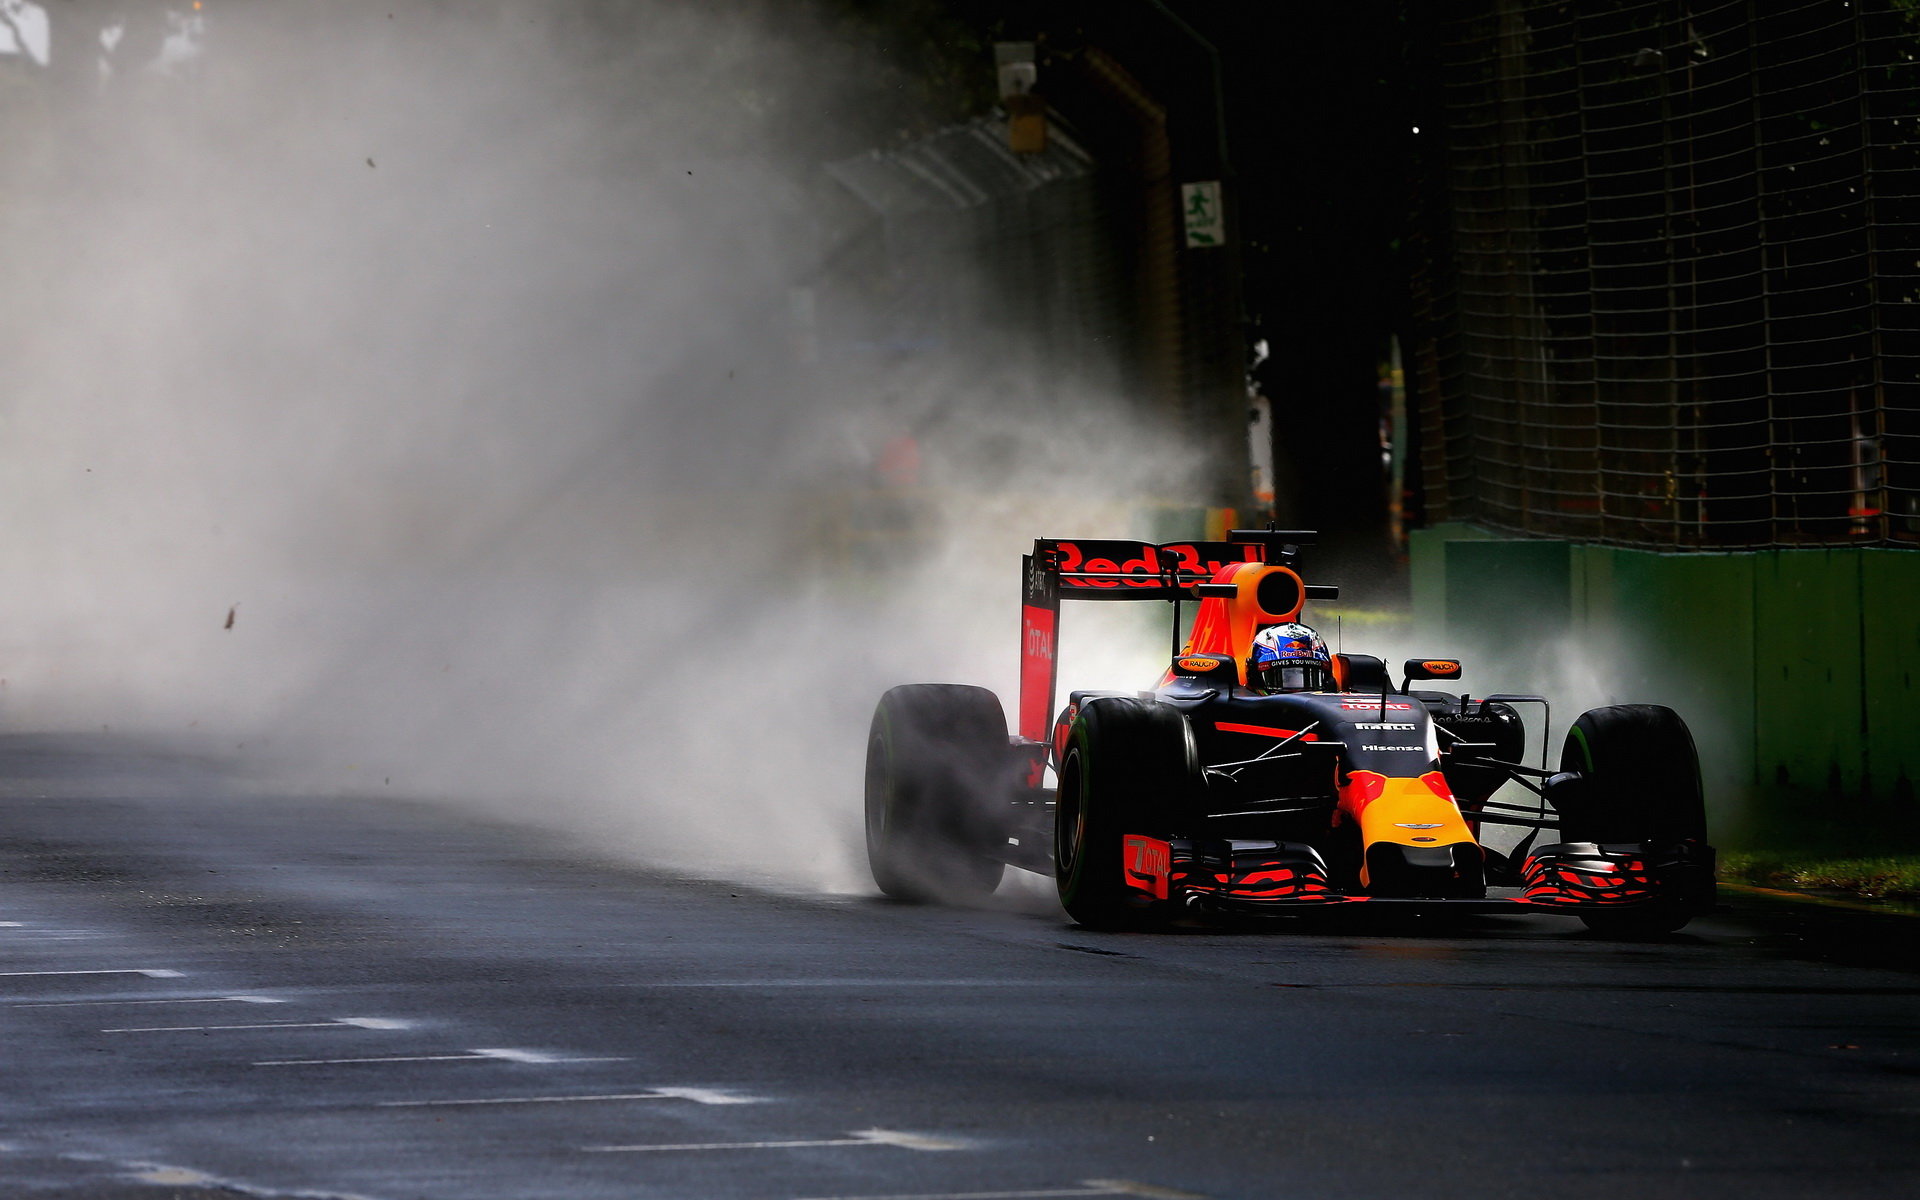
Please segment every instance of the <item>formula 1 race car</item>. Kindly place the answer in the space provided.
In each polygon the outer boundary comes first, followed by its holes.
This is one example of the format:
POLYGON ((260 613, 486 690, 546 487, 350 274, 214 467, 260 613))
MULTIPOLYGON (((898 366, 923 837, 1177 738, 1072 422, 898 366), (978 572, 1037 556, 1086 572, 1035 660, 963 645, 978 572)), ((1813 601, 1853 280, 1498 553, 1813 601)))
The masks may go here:
POLYGON ((1544 697, 1502 694, 1473 698, 1408 685, 1461 677, 1457 659, 1408 659, 1397 687, 1379 657, 1329 653, 1299 620, 1305 601, 1336 599, 1337 588, 1304 583, 1298 559, 1309 532, 1235 529, 1226 543, 1040 539, 1025 561, 1018 734, 1009 738, 1000 700, 986 688, 952 684, 899 685, 882 696, 871 729, 866 767, 865 836, 873 876, 884 894, 904 900, 969 900, 992 893, 1007 865, 1054 874, 1063 907, 1084 927, 1148 929, 1179 913, 1280 914, 1359 904, 1569 913, 1596 931, 1630 935, 1673 931, 1714 905, 1714 850, 1709 847, 1696 749, 1684 721, 1668 707, 1633 704, 1591 709, 1568 729, 1558 771, 1524 765, 1524 708, 1551 719, 1544 697), (1167 602, 1173 606, 1173 656, 1155 689, 1137 692, 1073 691, 1055 716, 1056 644, 1062 600, 1167 602), (1481 841, 1489 824, 1529 829, 1505 854, 1481 841), (1513 804, 1491 798, 1508 781, 1534 794, 1533 803, 1513 804), (1199 602, 1183 642, 1182 603, 1199 602), (1532 845, 1549 828, 1559 840, 1532 845))

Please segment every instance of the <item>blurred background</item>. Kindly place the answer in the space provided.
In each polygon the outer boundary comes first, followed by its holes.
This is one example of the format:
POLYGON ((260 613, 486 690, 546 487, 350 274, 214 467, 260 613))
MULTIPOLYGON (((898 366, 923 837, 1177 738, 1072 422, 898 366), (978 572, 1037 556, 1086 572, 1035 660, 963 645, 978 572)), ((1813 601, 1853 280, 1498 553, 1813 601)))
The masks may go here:
MULTIPOLYGON (((233 757, 263 785, 431 799, 571 832, 645 861, 859 890, 858 763, 871 703, 891 683, 938 678, 1013 687, 1017 557, 1037 535, 1189 538, 1265 521, 1322 531, 1310 573, 1344 592, 1308 616, 1356 651, 1466 656, 1470 691, 1547 691, 1560 727, 1595 703, 1671 703, 1695 726, 1721 842, 1757 853, 1785 843, 1851 853, 1920 844, 1915 664, 1920 658, 1920 16, 1905 2, 1350 3, 1311 10, 1210 0, 201 0, 0 0, 0 513, 0 719, 10 728, 131 732, 233 757)), ((1142 686, 1165 653, 1158 615, 1074 613, 1062 653, 1074 686, 1142 686)))

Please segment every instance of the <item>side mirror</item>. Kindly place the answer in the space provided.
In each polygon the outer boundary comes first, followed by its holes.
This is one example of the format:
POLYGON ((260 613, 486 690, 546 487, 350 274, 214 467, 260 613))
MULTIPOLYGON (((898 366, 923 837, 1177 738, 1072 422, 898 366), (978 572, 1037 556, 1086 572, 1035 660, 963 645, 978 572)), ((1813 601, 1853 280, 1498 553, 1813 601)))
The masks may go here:
POLYGON ((1407 659, 1403 665, 1405 676, 1401 688, 1402 693, 1406 691, 1409 683, 1414 680, 1458 680, 1462 673, 1462 664, 1456 659, 1407 659))
POLYGON ((1566 827, 1570 822, 1577 828, 1584 824, 1591 824, 1595 799, 1592 781, 1583 774, 1562 772, 1548 777, 1542 784, 1542 797, 1551 806, 1559 820, 1564 840, 1566 827))

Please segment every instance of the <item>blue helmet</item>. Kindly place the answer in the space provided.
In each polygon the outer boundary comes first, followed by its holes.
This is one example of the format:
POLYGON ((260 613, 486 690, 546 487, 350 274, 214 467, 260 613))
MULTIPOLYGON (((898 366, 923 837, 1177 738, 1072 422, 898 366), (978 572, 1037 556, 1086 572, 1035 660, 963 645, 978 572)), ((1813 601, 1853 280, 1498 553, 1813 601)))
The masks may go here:
POLYGON ((1323 641, 1313 628, 1297 623, 1285 623, 1263 627, 1255 634, 1247 667, 1247 682, 1266 692, 1327 690, 1332 684, 1331 660, 1323 641))

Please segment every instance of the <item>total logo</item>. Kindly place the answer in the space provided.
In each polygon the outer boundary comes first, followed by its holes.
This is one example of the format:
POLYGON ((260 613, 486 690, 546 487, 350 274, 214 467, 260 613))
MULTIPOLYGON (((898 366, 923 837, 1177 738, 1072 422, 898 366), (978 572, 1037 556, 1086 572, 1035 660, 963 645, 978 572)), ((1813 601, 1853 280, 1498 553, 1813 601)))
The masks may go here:
POLYGON ((1052 644, 1049 631, 1043 627, 1029 624, 1024 630, 1023 657, 1044 659, 1052 657, 1052 644))
POLYGON ((1383 709, 1390 711, 1412 711, 1413 704, 1398 702, 1388 702, 1383 705, 1378 702, 1356 701, 1344 701, 1339 705, 1343 710, 1358 711, 1379 711, 1383 709))
POLYGON ((1389 731, 1415 731, 1418 726, 1412 723, 1355 722, 1354 727, 1358 729, 1365 729, 1389 731))

